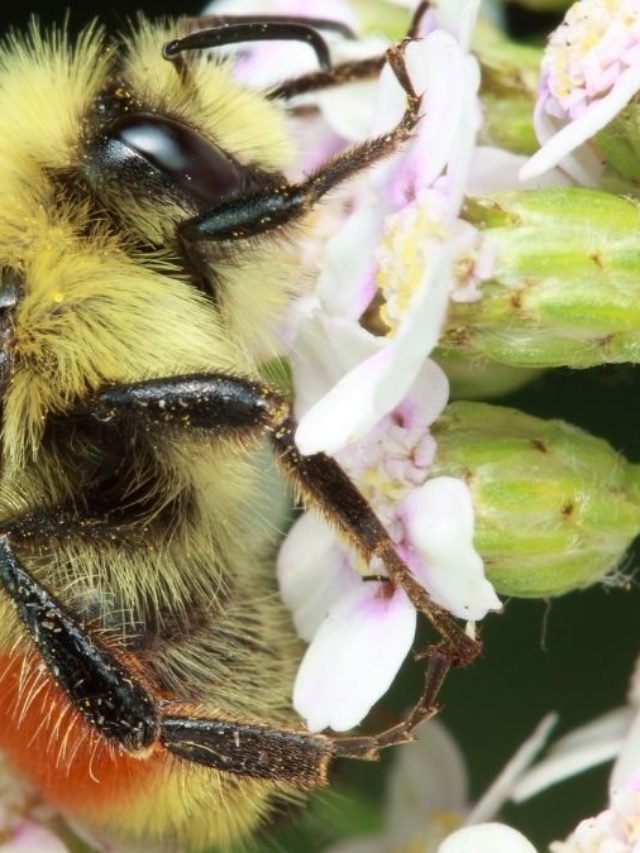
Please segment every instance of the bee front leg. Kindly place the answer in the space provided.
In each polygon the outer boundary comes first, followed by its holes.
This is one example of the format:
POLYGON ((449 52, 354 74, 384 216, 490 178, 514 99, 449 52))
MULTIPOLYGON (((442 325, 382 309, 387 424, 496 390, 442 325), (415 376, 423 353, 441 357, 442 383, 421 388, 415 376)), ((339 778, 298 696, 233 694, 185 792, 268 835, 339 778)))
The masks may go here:
POLYGON ((86 412, 102 419, 122 417, 132 418, 148 428, 182 429, 205 437, 232 440, 253 444, 263 436, 267 436, 274 450, 279 467, 307 504, 319 511, 358 552, 368 563, 375 557, 382 561, 390 579, 404 590, 418 611, 422 612, 447 642, 446 648, 455 664, 467 664, 480 652, 480 643, 469 638, 449 613, 433 602, 398 555, 392 540, 368 503, 337 463, 326 454, 302 455, 294 442, 295 425, 289 402, 279 393, 263 383, 223 374, 199 374, 107 387, 89 404, 86 412))
POLYGON ((259 193, 234 198, 201 215, 183 221, 177 227, 177 240, 187 250, 201 242, 235 241, 250 238, 296 221, 307 215, 326 194, 365 169, 398 151, 403 142, 409 139, 420 119, 420 100, 413 87, 405 64, 404 44, 387 49, 386 57, 405 93, 406 99, 405 112, 397 125, 387 133, 352 147, 332 158, 314 173, 299 183, 289 184, 283 179, 281 186, 271 187, 259 193))

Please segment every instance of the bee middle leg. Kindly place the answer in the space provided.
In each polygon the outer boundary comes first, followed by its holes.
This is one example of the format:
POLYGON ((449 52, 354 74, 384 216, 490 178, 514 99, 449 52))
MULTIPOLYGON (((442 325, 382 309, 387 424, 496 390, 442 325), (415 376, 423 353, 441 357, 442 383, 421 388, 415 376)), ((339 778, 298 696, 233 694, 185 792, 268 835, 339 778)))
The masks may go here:
POLYGON ((390 579, 404 590, 418 611, 423 613, 446 642, 445 648, 454 664, 466 664, 476 657, 481 648, 479 642, 470 639, 450 614, 432 601, 398 555, 391 539, 369 504, 337 463, 324 453, 304 457, 297 449, 294 438, 296 426, 289 402, 275 390, 262 382, 221 374, 199 374, 105 387, 88 405, 84 413, 101 419, 132 418, 145 428, 181 429, 210 438, 233 440, 253 444, 264 436, 268 437, 280 469, 302 496, 305 502, 320 512, 352 545, 367 562, 377 557, 382 562, 390 579))

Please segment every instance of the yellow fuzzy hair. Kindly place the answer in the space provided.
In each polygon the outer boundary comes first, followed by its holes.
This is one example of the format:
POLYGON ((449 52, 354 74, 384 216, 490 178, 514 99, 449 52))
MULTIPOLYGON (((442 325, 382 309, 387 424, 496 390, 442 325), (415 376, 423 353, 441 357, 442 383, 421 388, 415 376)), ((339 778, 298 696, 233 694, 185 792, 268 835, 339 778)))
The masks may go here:
MULTIPOLYGON (((202 296, 162 252, 154 263, 136 254, 130 230, 116 231, 94 216, 81 193, 62 197, 50 176, 79 167, 91 103, 104 88, 114 59, 122 60, 122 47, 111 47, 98 27, 90 28, 71 46, 63 33, 42 35, 35 25, 25 39, 11 37, 0 52, 0 110, 6 130, 0 137, 0 265, 17 271, 25 286, 15 313, 12 373, 5 393, 0 509, 5 519, 81 501, 88 463, 101 450, 80 436, 62 455, 44 442, 49 417, 66 413, 104 384, 209 371, 256 376, 258 356, 271 351, 273 331, 298 283, 294 252, 288 244, 248 246, 217 269, 224 287, 218 306, 202 296)), ((127 633, 144 620, 187 622, 196 606, 202 611, 203 627, 146 653, 141 662, 167 690, 196 703, 201 712, 251 720, 292 721, 289 698, 299 648, 274 590, 273 561, 284 502, 260 453, 186 436, 160 436, 152 443, 156 467, 148 471, 144 459, 131 464, 131 490, 149 487, 150 527, 168 506, 178 507, 168 535, 160 542, 133 550, 114 540, 99 546, 82 539, 51 539, 22 546, 19 554, 29 568, 78 618, 90 613, 97 631, 116 649, 126 646, 127 633)), ((283 117, 273 103, 235 84, 226 65, 205 61, 195 63, 194 85, 185 86, 160 51, 174 28, 141 21, 125 42, 126 55, 119 74, 147 107, 177 118, 244 163, 280 170, 291 155, 283 117)), ((122 810, 74 814, 119 838, 156 838, 175 845, 227 844, 251 831, 275 796, 293 795, 278 783, 239 779, 174 760, 171 770, 122 810)), ((32 644, 17 623, 10 603, 0 601, 0 655, 25 655, 25 678, 16 698, 16 727, 20 724, 20 707, 28 705, 41 687, 32 644)), ((126 220, 150 241, 167 235, 166 209, 137 205, 134 197, 125 203, 126 220)), ((65 765, 62 747, 52 747, 52 763, 65 765)))

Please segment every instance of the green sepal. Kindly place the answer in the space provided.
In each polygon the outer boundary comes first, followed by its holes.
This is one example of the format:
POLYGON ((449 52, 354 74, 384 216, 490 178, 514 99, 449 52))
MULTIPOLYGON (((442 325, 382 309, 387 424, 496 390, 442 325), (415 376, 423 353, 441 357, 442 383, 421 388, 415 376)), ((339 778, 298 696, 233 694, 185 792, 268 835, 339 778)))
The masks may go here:
POLYGON ((483 558, 487 575, 501 595, 524 597, 551 597, 596 583, 620 563, 629 544, 640 531, 640 503, 636 469, 604 441, 560 420, 544 420, 507 408, 487 404, 458 402, 449 405, 433 429, 439 446, 432 475, 446 475, 463 478, 471 490, 475 514, 475 547, 483 558))
POLYGON ((609 363, 640 362, 640 204, 632 199, 576 186, 543 190, 505 193, 469 200, 462 215, 481 231, 493 254, 493 275, 479 286, 483 298, 473 303, 452 305, 441 345, 445 349, 455 349, 478 354, 515 367, 588 367, 609 363))

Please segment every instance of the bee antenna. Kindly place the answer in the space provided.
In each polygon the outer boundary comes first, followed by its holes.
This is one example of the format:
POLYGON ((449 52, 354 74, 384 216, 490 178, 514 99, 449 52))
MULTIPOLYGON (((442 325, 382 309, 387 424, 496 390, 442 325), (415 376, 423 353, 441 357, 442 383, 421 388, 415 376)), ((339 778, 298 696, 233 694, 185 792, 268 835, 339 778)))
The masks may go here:
MULTIPOLYGON (((254 18, 250 20, 234 20, 194 32, 166 43, 163 47, 162 54, 165 59, 174 62, 184 51, 205 50, 242 42, 282 40, 293 40, 307 43, 314 51, 322 69, 327 71, 331 69, 331 59, 328 45, 323 36, 312 26, 285 18, 280 19, 254 18)), ((325 27, 329 24, 347 37, 352 37, 351 31, 342 25, 322 20, 316 22, 311 20, 312 24, 318 23, 325 27)))

